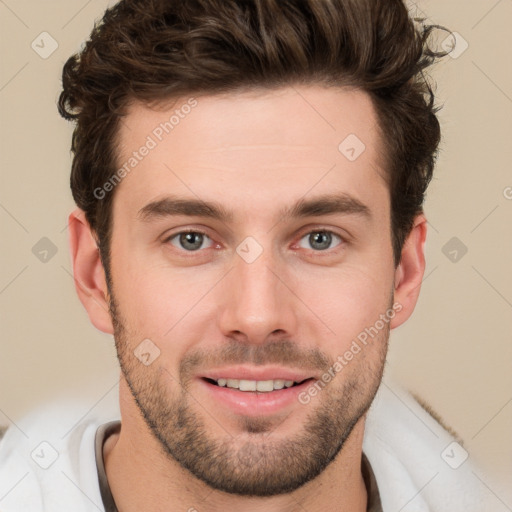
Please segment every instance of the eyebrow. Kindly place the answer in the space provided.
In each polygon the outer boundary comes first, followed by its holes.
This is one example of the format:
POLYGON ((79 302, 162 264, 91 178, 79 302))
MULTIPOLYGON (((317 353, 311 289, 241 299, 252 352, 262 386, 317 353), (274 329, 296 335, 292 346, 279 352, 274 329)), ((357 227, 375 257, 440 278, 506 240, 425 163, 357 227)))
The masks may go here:
POLYGON ((288 207, 281 210, 280 214, 284 219, 293 218, 300 218, 312 216, 319 216, 333 214, 353 214, 362 216, 371 219, 371 212, 368 206, 367 206, 357 199, 347 194, 327 194, 307 200, 301 199, 290 208, 288 207))
MULTIPOLYGON (((234 213, 216 202, 196 199, 187 199, 175 196, 167 196, 161 199, 149 203, 139 210, 138 217, 142 222, 148 222, 162 218, 179 215, 201 217, 218 220, 224 223, 230 223, 234 217, 234 213)), ((294 205, 285 207, 277 215, 283 220, 316 216, 339 214, 359 215, 369 220, 372 216, 369 207, 357 199, 347 194, 326 194, 310 199, 300 199, 294 205)))
POLYGON ((234 215, 218 203, 212 202, 208 202, 196 199, 186 199, 174 196, 167 196, 162 199, 155 201, 149 203, 139 210, 138 216, 142 221, 147 222, 161 218, 178 215, 193 216, 215 219, 225 222, 230 222, 234 215))

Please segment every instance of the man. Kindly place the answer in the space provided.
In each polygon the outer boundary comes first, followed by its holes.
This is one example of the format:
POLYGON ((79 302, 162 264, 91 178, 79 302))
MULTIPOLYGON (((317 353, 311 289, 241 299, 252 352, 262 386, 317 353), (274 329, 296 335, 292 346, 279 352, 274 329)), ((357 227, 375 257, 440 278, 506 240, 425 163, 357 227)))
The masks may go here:
MULTIPOLYGON (((76 290, 95 327, 114 336, 121 368, 120 393, 121 422, 83 421, 58 450, 59 460, 45 472, 31 466, 18 433, 8 431, 1 447, 3 478, 10 478, 5 467, 26 468, 27 477, 6 502, 4 510, 206 511, 372 511, 483 510, 468 463, 455 469, 441 458, 445 447, 458 458, 461 447, 411 398, 380 390, 390 330, 406 322, 415 308, 425 267, 424 250, 427 228, 421 204, 432 173, 440 133, 431 92, 422 74, 435 57, 428 49, 428 29, 416 29, 400 0, 311 0, 307 1, 241 0, 125 0, 108 10, 82 51, 65 63, 59 109, 64 118, 76 120, 71 188, 78 207, 68 218, 76 290)), ((52 427, 34 422, 35 426, 50 435, 52 427)))

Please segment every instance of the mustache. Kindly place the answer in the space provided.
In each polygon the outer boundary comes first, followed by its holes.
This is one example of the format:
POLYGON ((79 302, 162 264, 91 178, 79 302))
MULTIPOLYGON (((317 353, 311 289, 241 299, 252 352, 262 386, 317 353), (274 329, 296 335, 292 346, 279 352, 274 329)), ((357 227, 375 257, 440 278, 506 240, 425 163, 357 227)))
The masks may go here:
POLYGON ((329 357, 317 348, 305 349, 299 347, 297 343, 287 340, 281 340, 262 345, 253 345, 232 340, 227 344, 215 350, 204 349, 195 351, 186 355, 180 363, 179 371, 182 382, 186 381, 193 375, 203 370, 228 365, 249 364, 257 366, 276 364, 314 372, 319 370, 323 371, 329 368, 334 364, 334 360, 329 357))

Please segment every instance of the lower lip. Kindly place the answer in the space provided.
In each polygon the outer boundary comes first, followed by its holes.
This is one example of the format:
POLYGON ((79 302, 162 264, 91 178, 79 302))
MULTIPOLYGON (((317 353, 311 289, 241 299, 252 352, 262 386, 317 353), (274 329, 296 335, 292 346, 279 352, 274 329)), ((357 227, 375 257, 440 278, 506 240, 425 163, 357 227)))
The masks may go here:
POLYGON ((299 404, 298 395, 308 387, 312 383, 314 379, 309 379, 295 386, 269 392, 246 391, 215 385, 202 378, 199 381, 213 399, 217 402, 219 402, 237 414, 253 417, 277 413, 294 404, 299 404))

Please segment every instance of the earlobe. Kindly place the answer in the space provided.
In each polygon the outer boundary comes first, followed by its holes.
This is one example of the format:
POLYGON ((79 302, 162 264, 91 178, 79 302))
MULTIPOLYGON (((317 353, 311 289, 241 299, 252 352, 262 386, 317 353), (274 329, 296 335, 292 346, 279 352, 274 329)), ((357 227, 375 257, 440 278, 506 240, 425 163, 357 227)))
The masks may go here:
POLYGON ((415 219, 413 226, 403 246, 400 263, 395 271, 394 294, 394 303, 400 304, 401 308, 391 322, 392 329, 402 324, 411 316, 417 302, 425 269, 425 260, 424 249, 427 231, 427 220, 423 214, 418 214, 415 219))
POLYGON ((89 224, 86 219, 83 211, 77 207, 69 216, 68 222, 70 239, 70 247, 75 285, 78 296, 85 308, 93 325, 102 332, 113 334, 113 327, 109 311, 108 292, 104 270, 97 245, 89 224))

